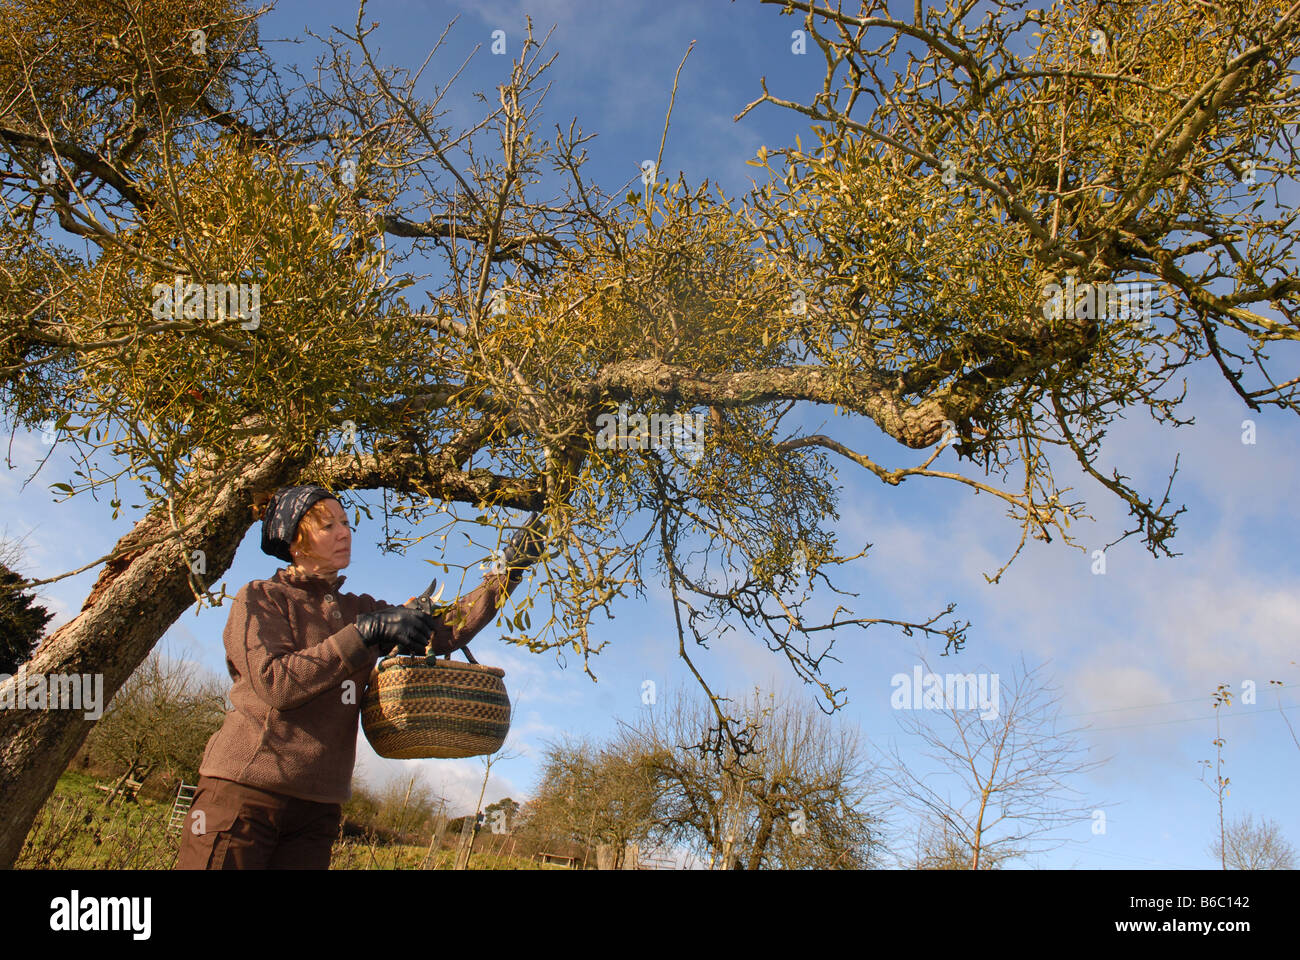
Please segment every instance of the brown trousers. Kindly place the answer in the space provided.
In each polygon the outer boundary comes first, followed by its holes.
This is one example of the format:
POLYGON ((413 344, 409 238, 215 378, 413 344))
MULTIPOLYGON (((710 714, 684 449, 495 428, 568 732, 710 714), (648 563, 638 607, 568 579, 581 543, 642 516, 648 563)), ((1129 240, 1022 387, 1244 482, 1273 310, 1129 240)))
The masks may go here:
POLYGON ((175 869, 235 870, 240 869, 328 869, 333 844, 337 838, 342 817, 341 805, 308 801, 222 779, 200 776, 197 790, 186 823, 175 869))

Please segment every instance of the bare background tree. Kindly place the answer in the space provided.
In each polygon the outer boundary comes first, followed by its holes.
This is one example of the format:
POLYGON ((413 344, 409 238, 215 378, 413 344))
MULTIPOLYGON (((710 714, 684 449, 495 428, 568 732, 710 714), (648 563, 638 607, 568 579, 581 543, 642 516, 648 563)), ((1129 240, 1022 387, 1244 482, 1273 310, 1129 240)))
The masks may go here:
MULTIPOLYGON (((970 870, 972 866, 972 854, 969 844, 954 832, 947 823, 932 817, 917 825, 915 843, 910 861, 903 864, 908 868, 919 870, 970 870)), ((1005 860, 1015 859, 1016 853, 1010 850, 984 850, 980 859, 980 869, 998 869, 1005 860)))
POLYGON ((1271 819, 1263 818, 1257 823, 1252 813, 1232 820, 1225 828, 1222 840, 1216 838, 1210 845, 1211 854, 1225 865, 1225 869, 1246 870, 1290 870, 1297 868, 1297 857, 1295 849, 1282 835, 1279 825, 1271 819))
POLYGON ((1059 725, 1059 696, 1042 674, 1042 666, 1026 670, 1023 662, 1009 680, 1000 680, 996 715, 988 717, 977 707, 970 709, 955 701, 931 708, 898 710, 898 723, 905 732, 916 738, 919 751, 939 769, 904 758, 897 744, 891 748, 889 776, 900 803, 930 829, 924 852, 916 858, 919 865, 939 866, 964 861, 964 869, 987 869, 1064 843, 1046 836, 1057 829, 1088 820, 1101 803, 1077 804, 1078 791, 1069 781, 1098 767, 1105 761, 1088 759, 1076 736, 1082 728, 1062 729, 1059 725))
POLYGON ((601 868, 622 869, 631 845, 648 841, 655 821, 655 780, 641 755, 572 738, 548 744, 543 757, 542 768, 533 797, 524 805, 521 832, 536 844, 551 840, 582 845, 585 850, 597 849, 601 868))
POLYGON ((222 725, 229 682, 185 662, 163 657, 155 650, 116 693, 84 744, 91 763, 114 767, 120 775, 106 802, 111 802, 121 794, 130 779, 143 785, 158 772, 170 780, 178 778, 197 784, 198 768, 209 737, 222 725))
POLYGON ((612 748, 651 773, 654 785, 653 840, 666 846, 679 845, 719 869, 854 869, 877 866, 883 839, 883 820, 871 809, 881 801, 863 742, 855 729, 829 720, 810 698, 755 692, 734 708, 743 720, 752 752, 719 755, 708 749, 713 710, 707 700, 683 695, 667 697, 632 725, 626 725, 612 748))

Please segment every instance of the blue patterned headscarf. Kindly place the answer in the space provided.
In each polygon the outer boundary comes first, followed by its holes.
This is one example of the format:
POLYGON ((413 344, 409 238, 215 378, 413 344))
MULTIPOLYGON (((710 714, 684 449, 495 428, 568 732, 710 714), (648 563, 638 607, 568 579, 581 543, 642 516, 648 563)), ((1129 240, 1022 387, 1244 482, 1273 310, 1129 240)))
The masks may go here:
POLYGON ((331 492, 317 485, 305 485, 280 489, 270 498, 263 521, 261 550, 290 564, 294 562, 289 548, 295 537, 301 519, 316 502, 323 499, 337 499, 331 492))

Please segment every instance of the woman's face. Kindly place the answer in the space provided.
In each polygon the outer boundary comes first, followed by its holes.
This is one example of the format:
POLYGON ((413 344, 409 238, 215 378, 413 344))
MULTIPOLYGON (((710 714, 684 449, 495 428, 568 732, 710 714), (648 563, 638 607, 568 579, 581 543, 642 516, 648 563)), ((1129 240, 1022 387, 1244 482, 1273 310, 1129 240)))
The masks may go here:
POLYGON ((348 566, 350 562, 351 532, 345 512, 337 500, 330 499, 321 501, 329 512, 324 526, 314 533, 304 528, 307 542, 306 547, 311 556, 303 555, 297 558, 298 565, 304 569, 317 573, 333 573, 348 566))

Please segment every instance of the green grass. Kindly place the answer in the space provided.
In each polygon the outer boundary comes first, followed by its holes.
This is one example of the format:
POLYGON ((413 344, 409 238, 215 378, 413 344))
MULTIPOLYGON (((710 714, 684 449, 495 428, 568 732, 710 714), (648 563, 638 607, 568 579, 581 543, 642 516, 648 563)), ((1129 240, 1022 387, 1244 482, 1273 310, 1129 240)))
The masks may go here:
POLYGON ((96 779, 76 772, 65 772, 36 819, 16 864, 20 868, 58 869, 169 869, 174 862, 178 841, 165 827, 171 806, 142 798, 136 803, 116 803, 108 808, 102 803, 108 794, 95 788, 96 779))
MULTIPOLYGON (((166 829, 172 802, 159 802, 140 797, 135 804, 118 802, 107 808, 103 803, 107 793, 96 788, 98 784, 113 785, 81 773, 71 771, 63 773, 36 819, 16 864, 19 869, 143 869, 172 870, 180 842, 180 835, 166 829)), ((334 844, 330 869, 420 869, 428 852, 426 846, 386 845, 351 839, 334 844)), ((542 866, 525 858, 489 854, 475 849, 469 869, 538 869, 542 866)), ((455 850, 435 850, 426 869, 453 869, 455 850)))
MULTIPOLYGON (((371 846, 362 842, 350 841, 335 845, 330 869, 420 869, 427 852, 427 847, 406 845, 371 846)), ((539 869, 540 865, 524 858, 503 856, 475 852, 470 861, 469 870, 539 869)), ((456 854, 454 850, 445 849, 434 852, 426 869, 449 870, 453 868, 456 854)))

